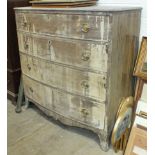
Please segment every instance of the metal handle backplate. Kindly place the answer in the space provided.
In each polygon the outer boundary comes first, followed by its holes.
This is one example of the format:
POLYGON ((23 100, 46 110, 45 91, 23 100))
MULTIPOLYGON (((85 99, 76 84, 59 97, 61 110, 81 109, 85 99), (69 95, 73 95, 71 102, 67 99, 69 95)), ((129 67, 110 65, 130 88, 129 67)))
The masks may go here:
POLYGON ((25 28, 26 26, 27 28, 27 22, 23 22, 21 25, 25 28))
POLYGON ((81 113, 85 115, 85 116, 89 115, 89 113, 87 109, 86 108, 82 108, 84 109, 81 109, 81 113))
POLYGON ((29 87, 29 89, 33 94, 33 90, 32 87, 29 87))
POLYGON ((90 28, 89 24, 86 23, 82 25, 82 30, 81 28, 82 32, 83 32, 87 33, 90 29, 90 28))
POLYGON ((28 50, 29 46, 26 42, 24 45, 24 49, 27 50, 28 50))
POLYGON ((86 53, 82 53, 81 59, 84 61, 88 61, 90 58, 91 53, 85 52, 86 53))
POLYGON ((21 26, 25 29, 30 29, 31 27, 31 23, 29 23, 26 21, 25 21, 21 23, 21 26))
POLYGON ((28 63, 27 66, 28 70, 31 70, 31 67, 28 63))
POLYGON ((82 87, 86 89, 90 88, 89 87, 89 85, 87 81, 82 81, 81 84, 82 87))

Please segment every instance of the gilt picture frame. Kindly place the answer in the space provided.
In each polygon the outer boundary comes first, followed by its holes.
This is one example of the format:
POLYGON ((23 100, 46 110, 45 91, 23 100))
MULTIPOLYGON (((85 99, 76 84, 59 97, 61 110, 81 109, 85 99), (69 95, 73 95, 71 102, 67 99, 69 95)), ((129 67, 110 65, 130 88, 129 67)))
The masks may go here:
POLYGON ((142 40, 140 48, 136 62, 136 64, 134 70, 134 76, 136 76, 142 78, 143 80, 147 80, 147 37, 143 37, 142 40))

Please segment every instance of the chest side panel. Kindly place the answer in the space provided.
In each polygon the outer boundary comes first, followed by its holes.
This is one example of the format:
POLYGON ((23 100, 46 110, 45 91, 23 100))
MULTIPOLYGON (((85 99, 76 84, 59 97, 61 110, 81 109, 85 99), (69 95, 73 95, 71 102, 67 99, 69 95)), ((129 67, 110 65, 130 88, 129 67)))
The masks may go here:
POLYGON ((108 83, 107 96, 108 103, 106 106, 107 126, 107 130, 109 134, 113 127, 115 120, 115 116, 118 109, 118 107, 122 98, 125 97, 132 96, 133 94, 133 89, 134 83, 133 72, 134 64, 138 49, 139 40, 140 22, 140 18, 141 12, 139 11, 124 11, 126 12, 117 13, 113 14, 112 21, 112 47, 111 45, 109 50, 108 73, 108 78, 109 76, 107 83, 108 83), (113 111, 113 113, 110 112, 113 111))

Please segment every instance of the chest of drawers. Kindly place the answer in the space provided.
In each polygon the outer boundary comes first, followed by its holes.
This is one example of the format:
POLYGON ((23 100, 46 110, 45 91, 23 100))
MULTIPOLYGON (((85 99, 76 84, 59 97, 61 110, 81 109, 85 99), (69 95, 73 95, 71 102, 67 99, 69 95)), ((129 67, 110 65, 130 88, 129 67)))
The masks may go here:
POLYGON ((19 47, 21 64, 25 94, 28 100, 37 105, 43 112, 67 125, 82 127, 93 131, 99 135, 100 142, 102 150, 107 150, 109 147, 109 141, 111 132, 115 121, 115 117, 121 98, 129 96, 133 94, 132 76, 132 72, 137 49, 139 35, 141 8, 102 7, 96 6, 95 7, 73 8, 68 9, 40 8, 24 7, 15 9, 17 30, 19 47))

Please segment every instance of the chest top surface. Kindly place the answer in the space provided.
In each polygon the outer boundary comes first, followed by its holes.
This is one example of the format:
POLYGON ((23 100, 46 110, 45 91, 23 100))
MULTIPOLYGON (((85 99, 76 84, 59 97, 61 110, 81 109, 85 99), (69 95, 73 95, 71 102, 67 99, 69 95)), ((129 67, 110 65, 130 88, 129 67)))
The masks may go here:
POLYGON ((94 12, 98 12, 98 13, 102 12, 109 13, 107 12, 111 13, 116 12, 129 11, 140 10, 143 8, 139 7, 133 7, 117 6, 91 6, 89 7, 85 7, 69 8, 47 8, 41 7, 43 8, 27 7, 16 7, 15 10, 18 11, 27 11, 25 12, 30 11, 30 12, 33 11, 41 11, 56 12, 75 12, 79 13, 77 12, 83 13, 94 12))

